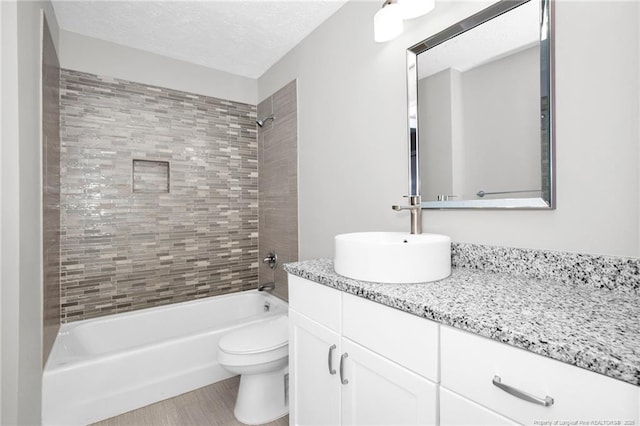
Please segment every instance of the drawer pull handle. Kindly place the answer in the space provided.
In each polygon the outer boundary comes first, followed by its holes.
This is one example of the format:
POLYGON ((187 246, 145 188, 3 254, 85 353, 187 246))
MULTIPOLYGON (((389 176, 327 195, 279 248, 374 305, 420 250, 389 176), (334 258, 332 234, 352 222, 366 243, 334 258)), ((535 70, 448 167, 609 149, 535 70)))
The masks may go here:
POLYGON ((333 369, 332 360, 332 356, 333 350, 337 349, 336 348, 336 346, 334 343, 333 345, 329 347, 328 356, 328 364, 329 374, 331 375, 335 375, 337 370, 333 369))
POLYGON ((344 385, 348 384, 348 380, 344 378, 344 371, 343 367, 344 365, 344 359, 348 357, 348 352, 347 354, 346 352, 341 355, 340 366, 339 365, 340 373, 340 379, 342 384, 344 385))
POLYGON ((526 401, 545 406, 550 406, 554 404, 554 399, 549 396, 545 396, 545 398, 540 398, 527 393, 505 384, 501 382, 501 378, 496 375, 493 379, 492 383, 497 387, 506 392, 518 398, 522 399, 526 401))

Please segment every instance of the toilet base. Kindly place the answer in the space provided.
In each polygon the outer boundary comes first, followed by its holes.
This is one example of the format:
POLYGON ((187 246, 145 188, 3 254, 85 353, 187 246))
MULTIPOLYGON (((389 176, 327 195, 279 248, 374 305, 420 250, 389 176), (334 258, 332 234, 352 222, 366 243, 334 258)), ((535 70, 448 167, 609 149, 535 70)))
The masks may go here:
POLYGON ((234 411, 234 414, 237 420, 248 425, 264 424, 282 417, 288 413, 289 409, 287 395, 285 395, 285 375, 289 369, 285 368, 272 372, 257 374, 245 374, 241 376, 239 389, 234 411))

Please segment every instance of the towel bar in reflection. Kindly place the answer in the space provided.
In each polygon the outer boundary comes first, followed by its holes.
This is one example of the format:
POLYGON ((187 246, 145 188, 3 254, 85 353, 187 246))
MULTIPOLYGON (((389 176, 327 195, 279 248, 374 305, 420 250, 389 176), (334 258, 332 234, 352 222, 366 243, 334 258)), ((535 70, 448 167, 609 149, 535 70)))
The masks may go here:
POLYGON ((538 192, 542 191, 539 189, 533 189, 531 190, 522 190, 506 191, 490 192, 486 192, 482 190, 478 191, 476 195, 481 198, 487 195, 509 194, 516 193, 538 192))

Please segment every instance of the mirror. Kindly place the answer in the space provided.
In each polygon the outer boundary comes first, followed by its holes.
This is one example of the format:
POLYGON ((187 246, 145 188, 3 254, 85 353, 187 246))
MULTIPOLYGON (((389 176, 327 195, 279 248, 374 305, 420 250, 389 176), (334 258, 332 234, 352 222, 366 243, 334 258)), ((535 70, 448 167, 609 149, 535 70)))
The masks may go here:
POLYGON ((408 49, 407 55, 410 162, 410 194, 421 194, 423 208, 498 208, 551 209, 555 208, 553 139, 553 118, 549 10, 549 0, 502 0, 408 49))

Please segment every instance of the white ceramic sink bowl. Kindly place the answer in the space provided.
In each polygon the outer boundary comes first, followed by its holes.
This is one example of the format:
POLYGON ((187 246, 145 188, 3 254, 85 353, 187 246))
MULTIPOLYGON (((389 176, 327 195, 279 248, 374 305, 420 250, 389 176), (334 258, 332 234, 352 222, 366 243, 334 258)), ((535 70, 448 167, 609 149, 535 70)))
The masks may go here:
POLYGON ((414 234, 395 232, 362 232, 345 234, 335 236, 335 249, 334 268, 337 273, 346 277, 360 280, 387 283, 418 283, 438 280, 449 276, 451 271, 451 242, 450 237, 436 234, 414 234))

